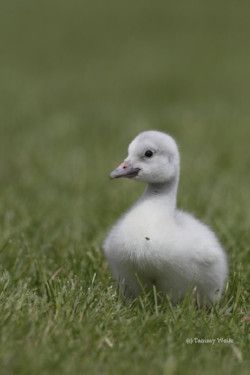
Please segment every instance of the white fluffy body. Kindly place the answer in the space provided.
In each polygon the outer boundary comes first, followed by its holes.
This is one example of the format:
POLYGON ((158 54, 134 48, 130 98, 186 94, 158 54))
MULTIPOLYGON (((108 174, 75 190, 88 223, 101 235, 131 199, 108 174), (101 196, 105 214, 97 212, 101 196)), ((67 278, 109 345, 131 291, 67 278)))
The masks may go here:
POLYGON ((176 199, 179 177, 179 153, 178 148, 173 138, 164 133, 156 131, 146 131, 138 135, 129 146, 127 159, 110 176, 115 177, 127 177, 147 183, 147 188, 142 196, 117 222, 112 228, 104 243, 104 252, 114 276, 125 295, 134 297, 140 293, 143 288, 152 288, 152 284, 159 290, 167 293, 173 302, 177 302, 189 291, 196 290, 199 301, 203 304, 213 303, 220 298, 224 288, 228 272, 227 258, 218 240, 210 228, 189 214, 176 209, 176 199), (147 151, 151 151, 149 158, 147 151))

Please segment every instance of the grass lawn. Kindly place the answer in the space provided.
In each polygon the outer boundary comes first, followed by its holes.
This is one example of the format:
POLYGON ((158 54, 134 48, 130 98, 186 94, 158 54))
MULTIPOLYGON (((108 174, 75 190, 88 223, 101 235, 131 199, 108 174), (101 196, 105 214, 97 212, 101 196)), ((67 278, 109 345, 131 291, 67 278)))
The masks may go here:
POLYGON ((248 1, 144 1, 36 0, 10 1, 2 0, 0 8, 0 280, 0 329, 0 374, 249 374, 250 325, 244 318, 249 315, 250 245, 250 114, 249 95, 250 61, 249 37, 250 33, 249 15, 250 7, 248 1), (144 186, 128 181, 109 181, 108 174, 125 155, 128 142, 139 132, 148 129, 156 129, 168 132, 176 138, 181 150, 182 166, 178 205, 191 212, 213 227, 227 251, 230 261, 230 278, 224 298, 211 312, 197 311, 188 297, 176 307, 152 292, 130 303, 124 302, 117 292, 101 250, 102 242, 109 228, 123 211, 141 194, 144 186), (185 342, 189 338, 218 338, 231 339, 232 343, 198 344, 185 342))

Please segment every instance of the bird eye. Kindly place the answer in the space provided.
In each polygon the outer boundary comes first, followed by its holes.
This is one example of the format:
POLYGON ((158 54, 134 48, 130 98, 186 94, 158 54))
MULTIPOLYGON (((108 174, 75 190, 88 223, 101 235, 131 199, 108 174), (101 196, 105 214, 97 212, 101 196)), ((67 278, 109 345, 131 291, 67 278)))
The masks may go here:
POLYGON ((153 156, 153 152, 151 150, 147 150, 144 155, 148 158, 151 158, 153 156))

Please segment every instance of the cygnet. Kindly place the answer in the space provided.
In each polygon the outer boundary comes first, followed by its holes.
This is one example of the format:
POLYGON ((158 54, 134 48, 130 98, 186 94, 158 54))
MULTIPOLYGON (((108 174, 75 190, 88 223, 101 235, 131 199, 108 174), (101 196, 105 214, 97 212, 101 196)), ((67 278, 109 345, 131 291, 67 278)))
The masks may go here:
POLYGON ((228 267, 226 254, 212 230, 207 226, 190 214, 177 209, 176 200, 180 168, 180 158, 178 148, 174 139, 167 134, 157 131, 146 131, 139 134, 129 145, 127 158, 109 175, 114 179, 124 177, 143 182, 147 184, 145 191, 139 199, 115 224, 110 231, 103 245, 104 252, 114 277, 117 281, 120 289, 127 297, 135 297, 142 291, 153 287, 169 296, 174 304, 183 298, 187 292, 195 291, 198 300, 201 305, 208 305, 219 300, 223 292, 228 273, 228 267))

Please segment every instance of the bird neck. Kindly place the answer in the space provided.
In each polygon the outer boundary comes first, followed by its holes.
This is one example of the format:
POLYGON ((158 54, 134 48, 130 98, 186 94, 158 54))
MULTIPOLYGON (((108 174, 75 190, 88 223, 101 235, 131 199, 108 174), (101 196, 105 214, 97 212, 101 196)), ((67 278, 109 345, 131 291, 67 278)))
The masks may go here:
POLYGON ((148 184, 144 193, 142 197, 143 199, 144 200, 153 199, 157 202, 161 201, 160 202, 163 207, 165 207, 169 213, 173 213, 175 211, 176 207, 177 194, 178 184, 178 176, 176 176, 176 177, 169 181, 164 183, 155 183, 148 184))

